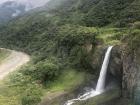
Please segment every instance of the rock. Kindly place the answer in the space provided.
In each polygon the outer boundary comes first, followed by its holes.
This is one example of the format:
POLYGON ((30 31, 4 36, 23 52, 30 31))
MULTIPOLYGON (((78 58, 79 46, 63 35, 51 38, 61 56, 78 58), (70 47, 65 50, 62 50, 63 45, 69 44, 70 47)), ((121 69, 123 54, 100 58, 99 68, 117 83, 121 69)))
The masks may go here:
MULTIPOLYGON (((89 64, 90 64, 92 68, 91 73, 98 74, 100 73, 101 66, 103 61, 104 57, 107 47, 100 47, 100 46, 96 48, 94 52, 92 52, 92 53, 89 57, 90 61, 89 59, 89 64)), ((98 75, 97 76, 98 78, 98 75)))
POLYGON ((115 46, 115 48, 114 46, 111 53, 110 62, 108 68, 108 72, 115 77, 118 82, 121 83, 122 81, 122 75, 123 69, 122 68, 122 64, 121 53, 122 55, 121 48, 119 46, 115 46))
MULTIPOLYGON (((136 97, 137 98, 139 97, 140 100, 140 94, 136 94, 140 91, 139 87, 140 89, 140 81, 139 83, 140 75, 140 49, 136 51, 130 52, 125 48, 124 52, 122 56, 123 60, 123 75, 122 88, 123 96, 128 98, 134 101, 136 97)), ((140 101, 139 104, 134 104, 136 105, 140 105, 140 101)))
MULTIPOLYGON (((101 94, 91 98, 87 99, 88 100, 77 101, 73 104, 71 105, 109 105, 109 104, 104 104, 109 102, 108 101, 118 98, 120 95, 120 90, 118 89, 113 89, 108 91, 107 91, 101 94)), ((111 103, 110 105, 113 105, 111 103)))
MULTIPOLYGON (((139 49, 135 51, 130 51, 129 47, 125 46, 115 46, 112 51, 111 57, 110 59, 109 70, 108 70, 110 74, 114 76, 120 84, 120 85, 122 89, 122 96, 127 99, 131 100, 135 101, 133 100, 138 100, 137 98, 139 97, 140 100, 140 95, 138 93, 140 90, 140 81, 139 83, 140 75, 140 49, 139 49)), ((139 104, 136 105, 140 105, 140 101, 139 104)))

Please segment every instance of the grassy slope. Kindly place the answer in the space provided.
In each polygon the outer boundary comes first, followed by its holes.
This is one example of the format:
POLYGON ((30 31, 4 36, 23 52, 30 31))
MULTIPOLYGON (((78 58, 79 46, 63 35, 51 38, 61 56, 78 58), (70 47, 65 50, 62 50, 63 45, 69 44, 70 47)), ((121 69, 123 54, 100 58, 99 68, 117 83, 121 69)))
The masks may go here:
POLYGON ((129 31, 129 28, 116 28, 104 27, 106 28, 101 28, 99 29, 99 33, 98 38, 103 41, 103 44, 106 45, 120 45, 122 43, 121 40, 121 39, 126 36, 124 35, 128 35, 129 31))
MULTIPOLYGON (((67 70, 69 71, 63 73, 59 78, 59 79, 52 83, 48 84, 48 88, 45 87, 37 84, 35 83, 31 83, 31 81, 30 80, 23 84, 19 83, 21 84, 15 84, 9 83, 9 80, 5 80, 2 84, 1 82, 0 91, 0 101, 1 105, 22 105, 21 102, 21 97, 24 93, 26 89, 28 89, 32 87, 35 87, 33 88, 37 90, 35 91, 39 91, 45 95, 45 97, 50 96, 50 92, 52 94, 54 93, 67 91, 68 93, 68 91, 72 91, 74 87, 76 87, 83 83, 84 82, 86 77, 85 78, 86 74, 82 73, 76 72, 73 70, 69 70, 71 71, 67 70)), ((11 74, 14 75, 14 74, 15 73, 11 74)))

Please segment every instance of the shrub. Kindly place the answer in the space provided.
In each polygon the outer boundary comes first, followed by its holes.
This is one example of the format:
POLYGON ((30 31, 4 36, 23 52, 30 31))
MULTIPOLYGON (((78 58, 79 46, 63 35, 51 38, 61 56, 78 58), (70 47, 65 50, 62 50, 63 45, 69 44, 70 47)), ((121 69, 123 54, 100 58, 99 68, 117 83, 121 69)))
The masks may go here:
POLYGON ((37 80, 41 82, 41 83, 45 83, 47 81, 52 81, 59 75, 61 71, 60 69, 61 65, 59 63, 57 58, 55 57, 52 57, 48 58, 48 60, 43 60, 34 64, 33 62, 33 64, 29 64, 23 68, 22 69, 20 72, 22 72, 20 73, 28 76, 31 76, 33 80, 37 80))
POLYGON ((26 76, 19 72, 15 72, 17 73, 12 73, 10 76, 10 83, 16 85, 22 85, 20 84, 25 85, 31 82, 31 77, 30 76, 26 76))
POLYGON ((60 72, 59 65, 49 62, 39 62, 36 66, 35 75, 34 75, 36 79, 43 81, 42 82, 54 80, 53 79, 58 76, 60 72))
POLYGON ((94 44, 96 41, 96 32, 97 32, 95 28, 86 27, 75 25, 65 25, 61 27, 60 27, 58 40, 59 44, 60 45, 65 47, 69 49, 69 50, 76 45, 80 45, 80 46, 85 44, 88 43, 94 44))
POLYGON ((40 90, 36 87, 34 87, 32 86, 31 88, 27 89, 21 98, 21 101, 22 105, 38 105, 38 104, 41 100, 40 96, 41 98, 41 94, 42 95, 40 90))
POLYGON ((139 22, 135 22, 133 25, 133 28, 136 29, 140 29, 140 21, 137 21, 139 22))
POLYGON ((131 32, 128 36, 128 41, 127 39, 128 45, 131 49, 131 50, 135 50, 139 49, 140 43, 139 44, 140 40, 140 31, 135 31, 131 32))

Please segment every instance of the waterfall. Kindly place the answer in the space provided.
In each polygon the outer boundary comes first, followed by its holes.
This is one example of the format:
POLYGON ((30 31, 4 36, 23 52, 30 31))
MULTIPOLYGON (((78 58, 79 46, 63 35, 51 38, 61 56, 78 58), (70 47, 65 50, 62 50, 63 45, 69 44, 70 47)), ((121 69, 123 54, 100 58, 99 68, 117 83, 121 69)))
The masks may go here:
POLYGON ((110 58, 112 48, 114 47, 112 46, 110 46, 107 50, 107 52, 106 52, 104 60, 102 66, 100 73, 100 75, 97 83, 96 90, 98 92, 102 93, 104 90, 106 77, 107 71, 108 66, 110 58))
POLYGON ((69 100, 63 105, 72 105, 72 104, 76 102, 74 101, 86 100, 90 98, 100 94, 104 92, 105 84, 106 77, 107 71, 108 66, 110 58, 112 48, 114 47, 112 46, 108 47, 108 48, 105 55, 103 63, 101 69, 97 84, 95 91, 94 89, 91 89, 91 91, 85 93, 84 95, 80 96, 76 99, 69 100))

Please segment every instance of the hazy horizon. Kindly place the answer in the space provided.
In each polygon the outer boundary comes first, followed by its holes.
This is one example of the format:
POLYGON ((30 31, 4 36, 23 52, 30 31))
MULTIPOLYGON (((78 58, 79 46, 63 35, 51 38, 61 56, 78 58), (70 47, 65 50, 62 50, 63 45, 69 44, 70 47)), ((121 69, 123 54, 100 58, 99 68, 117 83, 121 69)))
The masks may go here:
POLYGON ((42 6, 50 0, 0 0, 0 4, 1 4, 8 1, 18 1, 16 2, 21 3, 29 5, 29 4, 33 6, 34 7, 38 7, 42 6))

